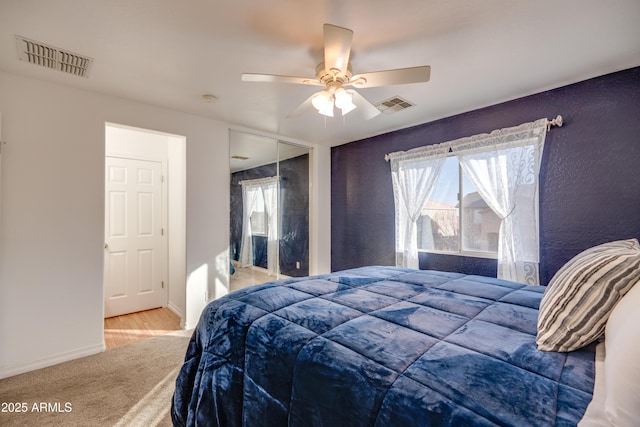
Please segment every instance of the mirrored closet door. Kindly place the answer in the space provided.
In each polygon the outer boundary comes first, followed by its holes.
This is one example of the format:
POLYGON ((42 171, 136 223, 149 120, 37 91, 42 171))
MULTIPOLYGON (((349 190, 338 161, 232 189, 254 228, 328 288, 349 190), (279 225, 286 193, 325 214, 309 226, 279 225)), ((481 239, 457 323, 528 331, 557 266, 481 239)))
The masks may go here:
POLYGON ((230 292, 254 284, 267 282, 281 278, 305 276, 309 273, 309 148, 271 138, 239 131, 230 130, 230 257, 232 261, 230 282, 230 292))

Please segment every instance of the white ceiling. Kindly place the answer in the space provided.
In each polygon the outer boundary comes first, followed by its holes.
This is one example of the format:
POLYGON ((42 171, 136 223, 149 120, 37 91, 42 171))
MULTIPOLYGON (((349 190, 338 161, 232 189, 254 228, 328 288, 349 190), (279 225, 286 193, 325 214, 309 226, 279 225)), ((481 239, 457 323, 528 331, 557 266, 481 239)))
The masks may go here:
POLYGON ((309 142, 336 145, 464 112, 619 70, 640 65, 640 0, 317 0, 313 1, 281 0, 0 0, 0 70, 11 72, 216 119, 238 126, 309 142), (375 104, 398 94, 416 106, 395 114, 382 114, 366 122, 355 114, 326 120, 312 110, 296 118, 286 118, 287 114, 319 88, 299 85, 241 82, 241 74, 245 72, 314 77, 316 65, 322 61, 322 27, 325 22, 354 30, 351 61, 354 73, 360 73, 430 64, 432 80, 427 83, 363 89, 359 92, 375 104), (88 78, 75 77, 17 60, 14 36, 19 35, 96 59, 88 78), (219 99, 214 103, 204 103, 201 95, 211 93, 219 99))

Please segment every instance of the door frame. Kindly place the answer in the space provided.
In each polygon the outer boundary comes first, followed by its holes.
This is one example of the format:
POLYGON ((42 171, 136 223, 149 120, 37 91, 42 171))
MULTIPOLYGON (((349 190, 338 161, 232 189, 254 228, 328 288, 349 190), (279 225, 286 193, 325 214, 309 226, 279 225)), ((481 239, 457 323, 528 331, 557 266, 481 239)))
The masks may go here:
MULTIPOLYGON (((163 173, 164 177, 163 196, 165 210, 163 214, 165 234, 164 245, 166 251, 164 256, 165 306, 175 313, 180 319, 180 326, 183 330, 187 325, 187 310, 186 239, 187 191, 186 174, 187 160, 186 156, 187 136, 179 134, 105 121, 104 126, 104 148, 103 157, 109 156, 158 161, 158 157, 162 157, 163 173), (163 147, 162 151, 152 156, 148 154, 161 143, 163 147), (123 140, 115 143, 121 136, 123 140)), ((103 306, 101 318, 104 318, 104 289, 105 285, 103 279, 103 306)), ((103 195, 106 187, 103 180, 102 185, 103 195)))
MULTIPOLYGON (((161 185, 161 226, 164 231, 161 241, 161 280, 165 283, 162 292, 162 306, 171 309, 181 320, 181 326, 184 326, 185 316, 184 292, 186 291, 186 280, 184 276, 186 265, 186 206, 185 202, 186 192, 186 150, 186 137, 155 130, 110 122, 104 122, 104 158, 111 157, 156 162, 161 164, 161 173, 163 177, 161 185), (169 202, 170 196, 173 201, 170 207, 169 202)), ((103 275, 103 319, 104 317, 104 307, 105 271, 103 275)), ((103 181, 103 195, 106 190, 106 182, 103 181)), ((106 203, 104 207, 106 219, 106 203)))

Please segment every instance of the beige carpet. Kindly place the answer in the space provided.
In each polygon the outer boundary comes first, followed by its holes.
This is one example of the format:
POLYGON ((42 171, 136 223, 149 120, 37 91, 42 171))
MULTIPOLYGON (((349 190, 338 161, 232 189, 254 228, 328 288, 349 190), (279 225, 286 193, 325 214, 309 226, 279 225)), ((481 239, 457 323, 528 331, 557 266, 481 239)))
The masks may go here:
POLYGON ((0 380, 0 426, 171 426, 169 411, 177 373, 182 362, 192 330, 173 333, 117 348, 95 355, 35 371, 0 380), (23 408, 26 412, 14 412, 23 408))

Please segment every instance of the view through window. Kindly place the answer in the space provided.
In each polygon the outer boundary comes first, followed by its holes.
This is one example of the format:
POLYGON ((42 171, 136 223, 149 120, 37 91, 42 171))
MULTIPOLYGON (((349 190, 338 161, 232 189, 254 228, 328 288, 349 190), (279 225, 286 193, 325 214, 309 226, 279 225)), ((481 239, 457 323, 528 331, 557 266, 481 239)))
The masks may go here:
POLYGON ((444 166, 431 195, 424 205, 421 215, 417 222, 418 234, 418 248, 422 250, 451 253, 477 253, 493 256, 497 255, 500 219, 483 200, 467 176, 461 169, 457 158, 452 156, 446 159, 444 166))
POLYGON ((266 236, 267 232, 267 218, 264 199, 262 190, 256 191, 257 197, 255 210, 251 214, 250 220, 251 224, 251 234, 258 236, 266 236))

